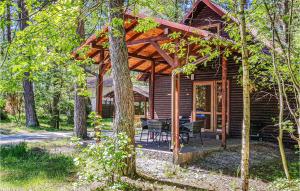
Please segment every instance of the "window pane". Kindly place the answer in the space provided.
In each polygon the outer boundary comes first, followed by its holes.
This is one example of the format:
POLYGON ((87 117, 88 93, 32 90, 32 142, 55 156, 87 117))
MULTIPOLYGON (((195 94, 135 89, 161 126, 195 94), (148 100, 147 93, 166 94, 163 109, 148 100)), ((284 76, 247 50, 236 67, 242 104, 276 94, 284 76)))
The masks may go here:
POLYGON ((217 83, 216 91, 217 93, 217 101, 216 99, 217 103, 216 106, 217 112, 222 112, 222 83, 217 83))
POLYGON ((195 91, 196 99, 196 112, 210 112, 211 110, 211 86, 209 85, 197 85, 196 88, 196 93, 195 91))

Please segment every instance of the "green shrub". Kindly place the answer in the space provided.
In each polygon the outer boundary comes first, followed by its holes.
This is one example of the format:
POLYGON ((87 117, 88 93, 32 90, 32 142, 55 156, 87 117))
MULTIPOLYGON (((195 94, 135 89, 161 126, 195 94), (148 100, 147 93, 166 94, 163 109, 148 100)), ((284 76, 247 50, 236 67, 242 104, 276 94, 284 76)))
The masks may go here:
POLYGON ((74 159, 76 165, 81 166, 80 171, 78 174, 79 180, 77 185, 81 185, 86 183, 99 182, 103 183, 105 190, 110 190, 115 187, 119 187, 121 183, 122 170, 126 167, 125 159, 131 156, 134 150, 134 146, 129 146, 130 140, 125 133, 120 133, 115 136, 105 136, 101 137, 101 142, 97 144, 90 144, 86 147, 80 147, 80 152, 79 157, 74 159))

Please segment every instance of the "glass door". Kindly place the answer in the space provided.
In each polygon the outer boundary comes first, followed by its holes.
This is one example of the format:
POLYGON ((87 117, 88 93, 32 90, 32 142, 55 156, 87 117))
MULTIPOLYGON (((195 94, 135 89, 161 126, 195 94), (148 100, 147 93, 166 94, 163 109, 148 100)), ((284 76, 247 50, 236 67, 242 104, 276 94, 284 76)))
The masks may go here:
MULTIPOLYGON (((194 82, 193 97, 193 121, 203 121, 204 131, 208 131, 213 132, 222 131, 222 85, 221 81, 208 81, 204 82, 194 82)), ((229 81, 227 81, 228 86, 227 87, 227 123, 226 125, 228 133, 228 126, 229 118, 228 114, 229 108, 229 81)))
POLYGON ((194 121, 203 121, 204 125, 204 130, 207 131, 213 131, 214 129, 214 112, 213 102, 214 98, 213 81, 209 81, 211 82, 195 82, 194 85, 194 94, 193 113, 193 117, 194 121))
MULTIPOLYGON (((221 132, 222 130, 222 81, 215 81, 215 117, 215 122, 214 127, 215 125, 215 130, 221 132)), ((229 81, 227 81, 227 114, 226 112, 227 121, 226 128, 227 128, 226 132, 228 133, 228 126, 229 118, 228 114, 229 108, 229 81)))

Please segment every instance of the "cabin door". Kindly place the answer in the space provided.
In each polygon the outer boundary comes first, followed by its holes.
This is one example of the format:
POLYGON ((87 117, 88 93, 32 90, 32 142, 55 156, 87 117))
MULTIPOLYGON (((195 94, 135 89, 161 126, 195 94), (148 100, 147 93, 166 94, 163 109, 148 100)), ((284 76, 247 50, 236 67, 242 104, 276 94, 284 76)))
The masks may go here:
MULTIPOLYGON (((214 132, 221 131, 222 129, 222 114, 221 116, 222 108, 222 85, 221 81, 206 81, 202 82, 194 82, 193 91, 193 120, 198 120, 203 121, 204 127, 204 131, 214 132)), ((229 100, 228 98, 227 103, 227 110, 228 112, 229 104, 229 100)), ((229 88, 226 89, 228 89, 227 93, 229 99, 229 97, 229 88)), ((227 126, 227 133, 228 131, 228 124, 227 126)), ((227 118, 228 120, 228 116, 227 114, 227 118)))

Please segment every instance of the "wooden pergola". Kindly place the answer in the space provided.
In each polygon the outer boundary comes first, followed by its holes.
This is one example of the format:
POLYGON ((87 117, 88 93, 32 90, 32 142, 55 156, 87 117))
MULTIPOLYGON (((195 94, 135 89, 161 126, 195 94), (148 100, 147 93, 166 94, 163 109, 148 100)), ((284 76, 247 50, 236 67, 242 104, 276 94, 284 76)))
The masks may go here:
MULTIPOLYGON (((179 105, 180 95, 180 74, 171 72, 175 69, 185 64, 183 60, 178 59, 177 55, 173 54, 170 54, 161 48, 161 45, 165 43, 174 41, 176 44, 176 40, 170 38, 169 34, 176 32, 181 32, 181 38, 187 38, 191 36, 199 37, 208 40, 217 36, 208 31, 169 21, 163 19, 155 18, 153 20, 159 24, 158 27, 143 33, 137 32, 133 29, 138 25, 138 19, 147 17, 143 15, 138 15, 126 14, 125 30, 126 32, 126 41, 128 50, 129 62, 129 70, 150 74, 149 85, 149 106, 151 120, 154 118, 154 97, 155 79, 156 75, 171 75, 172 83, 172 90, 171 94, 172 98, 171 116, 172 120, 172 141, 174 157, 175 161, 178 160, 178 156, 180 146, 179 139, 179 114, 180 109, 179 105)), ((103 75, 110 69, 111 65, 109 51, 105 45, 109 41, 105 34, 107 31, 107 27, 98 35, 94 35, 87 39, 74 53, 75 59, 84 59, 79 56, 78 52, 83 48, 89 47, 86 56, 94 60, 95 64, 99 64, 99 72, 97 86, 97 96, 96 107, 97 113, 101 115, 102 109, 103 75)), ((226 145, 226 108, 227 93, 226 89, 227 85, 227 61, 224 57, 222 60, 222 97, 222 146, 226 145)), ((193 63, 197 64, 203 62, 206 58, 202 58, 197 55, 197 51, 202 47, 196 46, 192 46, 190 49, 190 55, 196 55, 199 59, 193 63)))

